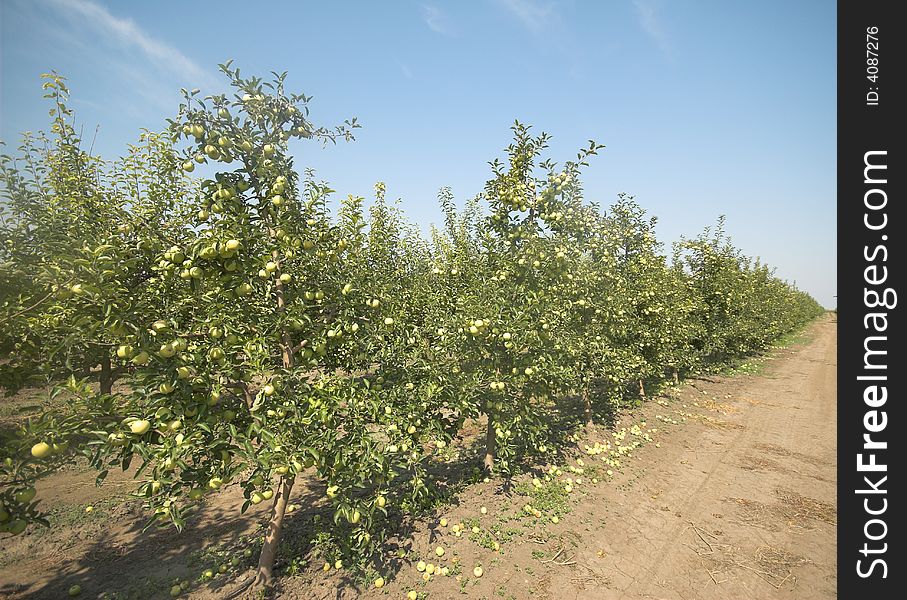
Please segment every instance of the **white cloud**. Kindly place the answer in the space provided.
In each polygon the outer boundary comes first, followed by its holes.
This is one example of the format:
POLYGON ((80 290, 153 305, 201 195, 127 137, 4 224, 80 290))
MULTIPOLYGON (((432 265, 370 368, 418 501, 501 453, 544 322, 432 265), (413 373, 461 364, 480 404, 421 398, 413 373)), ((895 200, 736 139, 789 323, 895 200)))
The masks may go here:
POLYGON ((206 87, 217 85, 217 79, 207 70, 201 67, 177 49, 147 33, 130 19, 116 17, 103 6, 91 0, 44 0, 62 12, 79 26, 92 28, 104 37, 108 41, 124 47, 136 49, 159 70, 167 73, 183 82, 206 87))
POLYGON ((408 65, 397 60, 397 64, 403 76, 408 79, 413 79, 414 75, 412 71, 408 65))
POLYGON ((429 28, 437 33, 448 36, 452 36, 452 31, 448 17, 441 9, 435 6, 423 4, 421 10, 423 20, 429 28))
POLYGON ((497 0, 499 4, 505 8, 524 26, 532 32, 539 32, 547 28, 551 23, 559 20, 559 16, 554 8, 554 4, 550 3, 543 4, 537 0, 497 0))
POLYGON ((661 52, 670 60, 673 56, 673 50, 659 20, 654 7, 645 0, 633 0, 633 3, 637 10, 640 25, 643 30, 655 43, 661 52))

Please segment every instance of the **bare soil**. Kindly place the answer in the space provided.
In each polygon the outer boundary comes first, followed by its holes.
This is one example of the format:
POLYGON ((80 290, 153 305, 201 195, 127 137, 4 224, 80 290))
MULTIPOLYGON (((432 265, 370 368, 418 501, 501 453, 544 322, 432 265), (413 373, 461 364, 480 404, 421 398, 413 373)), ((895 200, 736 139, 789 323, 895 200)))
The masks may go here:
MULTIPOLYGON (((754 373, 689 380, 633 410, 622 412, 612 427, 586 431, 571 459, 558 465, 542 465, 512 481, 492 480, 467 486, 452 504, 413 524, 389 546, 406 550, 403 558, 389 552, 378 570, 388 582, 380 589, 346 569, 321 571, 323 562, 305 553, 294 555, 293 536, 311 522, 312 512, 301 511, 289 516, 276 598, 403 598, 414 589, 420 598, 589 599, 815 599, 836 597, 836 321, 828 314, 810 325, 799 344, 773 350, 754 373), (562 490, 568 476, 574 480, 570 494, 530 496, 531 478, 541 479, 545 490, 562 490), (450 574, 425 580, 415 566, 419 560, 448 567, 450 574), (597 441, 617 451, 620 467, 601 462, 610 455, 585 453, 597 441), (522 510, 530 502, 545 508, 539 518, 522 510), (551 466, 560 468, 562 474, 543 481, 551 466), (456 538, 451 526, 464 523, 466 532, 456 538), (478 564, 485 571, 479 578, 472 571, 478 564), (434 553, 437 545, 445 549, 443 558, 434 553)), ((259 534, 268 509, 261 506, 239 516, 240 493, 228 491, 212 498, 184 532, 153 528, 143 532, 146 516, 129 496, 131 473, 114 474, 98 489, 89 470, 75 467, 41 481, 38 488, 53 516, 50 530, 37 529, 0 544, 0 598, 63 599, 70 585, 81 584, 83 598, 166 598, 175 578, 192 581, 184 597, 200 600, 225 598, 251 574, 252 559, 243 558, 240 550, 259 534), (240 564, 211 579, 199 579, 201 571, 226 563, 238 556, 240 564)), ((291 501, 302 506, 317 504, 324 491, 300 477, 291 501)), ((15 411, 8 407, 35 402, 33 396, 21 395, 11 403, 5 400, 0 423, 15 411)))

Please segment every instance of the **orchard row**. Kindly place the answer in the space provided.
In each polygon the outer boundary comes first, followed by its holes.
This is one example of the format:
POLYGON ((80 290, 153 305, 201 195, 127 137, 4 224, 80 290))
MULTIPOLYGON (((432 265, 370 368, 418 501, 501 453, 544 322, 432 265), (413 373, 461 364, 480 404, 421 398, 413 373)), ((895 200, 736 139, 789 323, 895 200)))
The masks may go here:
POLYGON ((523 456, 555 452, 562 434, 552 416, 570 414, 577 425, 594 421, 656 385, 754 354, 822 312, 817 303, 732 246, 721 226, 675 245, 668 256, 654 236, 654 221, 627 195, 605 210, 584 200, 579 173, 600 147, 593 142, 564 165, 541 159, 548 139, 517 123, 505 159, 492 162, 492 177, 482 192, 458 211, 448 190, 441 191, 444 224, 424 239, 377 186, 373 202, 352 196, 335 203, 329 186, 295 169, 288 147, 291 139, 351 140, 355 119, 335 128, 317 127, 308 118, 308 97, 286 93, 282 75, 266 83, 223 65, 235 94, 205 97, 189 91, 165 133, 146 132, 126 156, 108 163, 85 151, 76 132, 62 77, 44 76, 53 119, 50 136, 26 136, 16 156, 2 157, 1 295, 5 385, 15 388, 42 376, 60 382, 61 409, 30 420, 0 453, 0 527, 8 536, 42 521, 34 480, 82 456, 101 472, 140 463, 138 492, 154 517, 179 525, 206 496, 233 485, 242 488, 243 506, 271 502, 272 516, 259 561, 258 584, 269 585, 289 494, 301 472, 323 483, 337 541, 349 553, 366 556, 381 544, 389 512, 430 500, 434 483, 427 469, 470 419, 485 424, 483 468, 507 473, 523 456))

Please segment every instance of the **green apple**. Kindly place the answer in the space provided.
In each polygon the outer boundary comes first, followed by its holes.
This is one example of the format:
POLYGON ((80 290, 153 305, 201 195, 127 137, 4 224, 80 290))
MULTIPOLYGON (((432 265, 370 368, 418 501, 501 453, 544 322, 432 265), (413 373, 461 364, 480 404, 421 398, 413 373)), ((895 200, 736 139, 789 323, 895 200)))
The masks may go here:
POLYGON ((5 527, 8 532, 15 536, 20 534, 26 529, 27 525, 26 521, 19 519, 15 519, 6 524, 5 527))
POLYGON ((131 359, 133 363, 138 366, 143 366, 149 363, 151 358, 148 352, 142 350, 131 359))
POLYGON ((42 459, 50 455, 52 450, 51 446, 45 442, 40 442, 32 446, 31 451, 32 456, 39 459, 42 459))
POLYGON ((146 433, 151 427, 151 422, 145 419, 140 419, 131 422, 129 426, 132 433, 138 435, 142 435, 146 433))
POLYGON ((27 504, 31 502, 36 496, 36 489, 30 486, 18 492, 14 495, 14 499, 17 503, 22 504, 27 504))

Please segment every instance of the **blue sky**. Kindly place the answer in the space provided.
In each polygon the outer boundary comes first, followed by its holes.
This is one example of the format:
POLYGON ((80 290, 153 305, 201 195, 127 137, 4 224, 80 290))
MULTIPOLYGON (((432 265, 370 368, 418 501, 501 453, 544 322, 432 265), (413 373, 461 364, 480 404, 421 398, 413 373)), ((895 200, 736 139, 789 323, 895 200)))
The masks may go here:
POLYGON ((833 2, 693 0, 502 0, 346 2, 222 2, 75 0, 1 0, 0 11, 0 137, 13 147, 20 131, 46 128, 48 115, 41 99, 39 74, 54 69, 68 77, 77 116, 87 133, 100 124, 94 149, 113 158, 136 138, 141 127, 159 131, 178 108, 180 86, 218 93, 225 87, 215 65, 232 57, 247 75, 289 70, 288 89, 313 95, 312 116, 315 123, 334 124, 355 115, 363 125, 355 142, 334 147, 296 146, 297 167, 311 166, 341 194, 372 195, 373 184, 381 179, 412 220, 424 226, 440 220, 436 199, 439 188, 450 185, 460 201, 479 192, 490 172, 487 164, 508 144, 514 118, 552 134, 551 157, 568 161, 590 138, 607 145, 584 174, 586 197, 606 205, 625 191, 659 219, 658 238, 669 243, 682 235, 693 236, 724 213, 732 240, 749 255, 758 256, 827 306, 834 306, 836 251, 836 8, 833 2))

